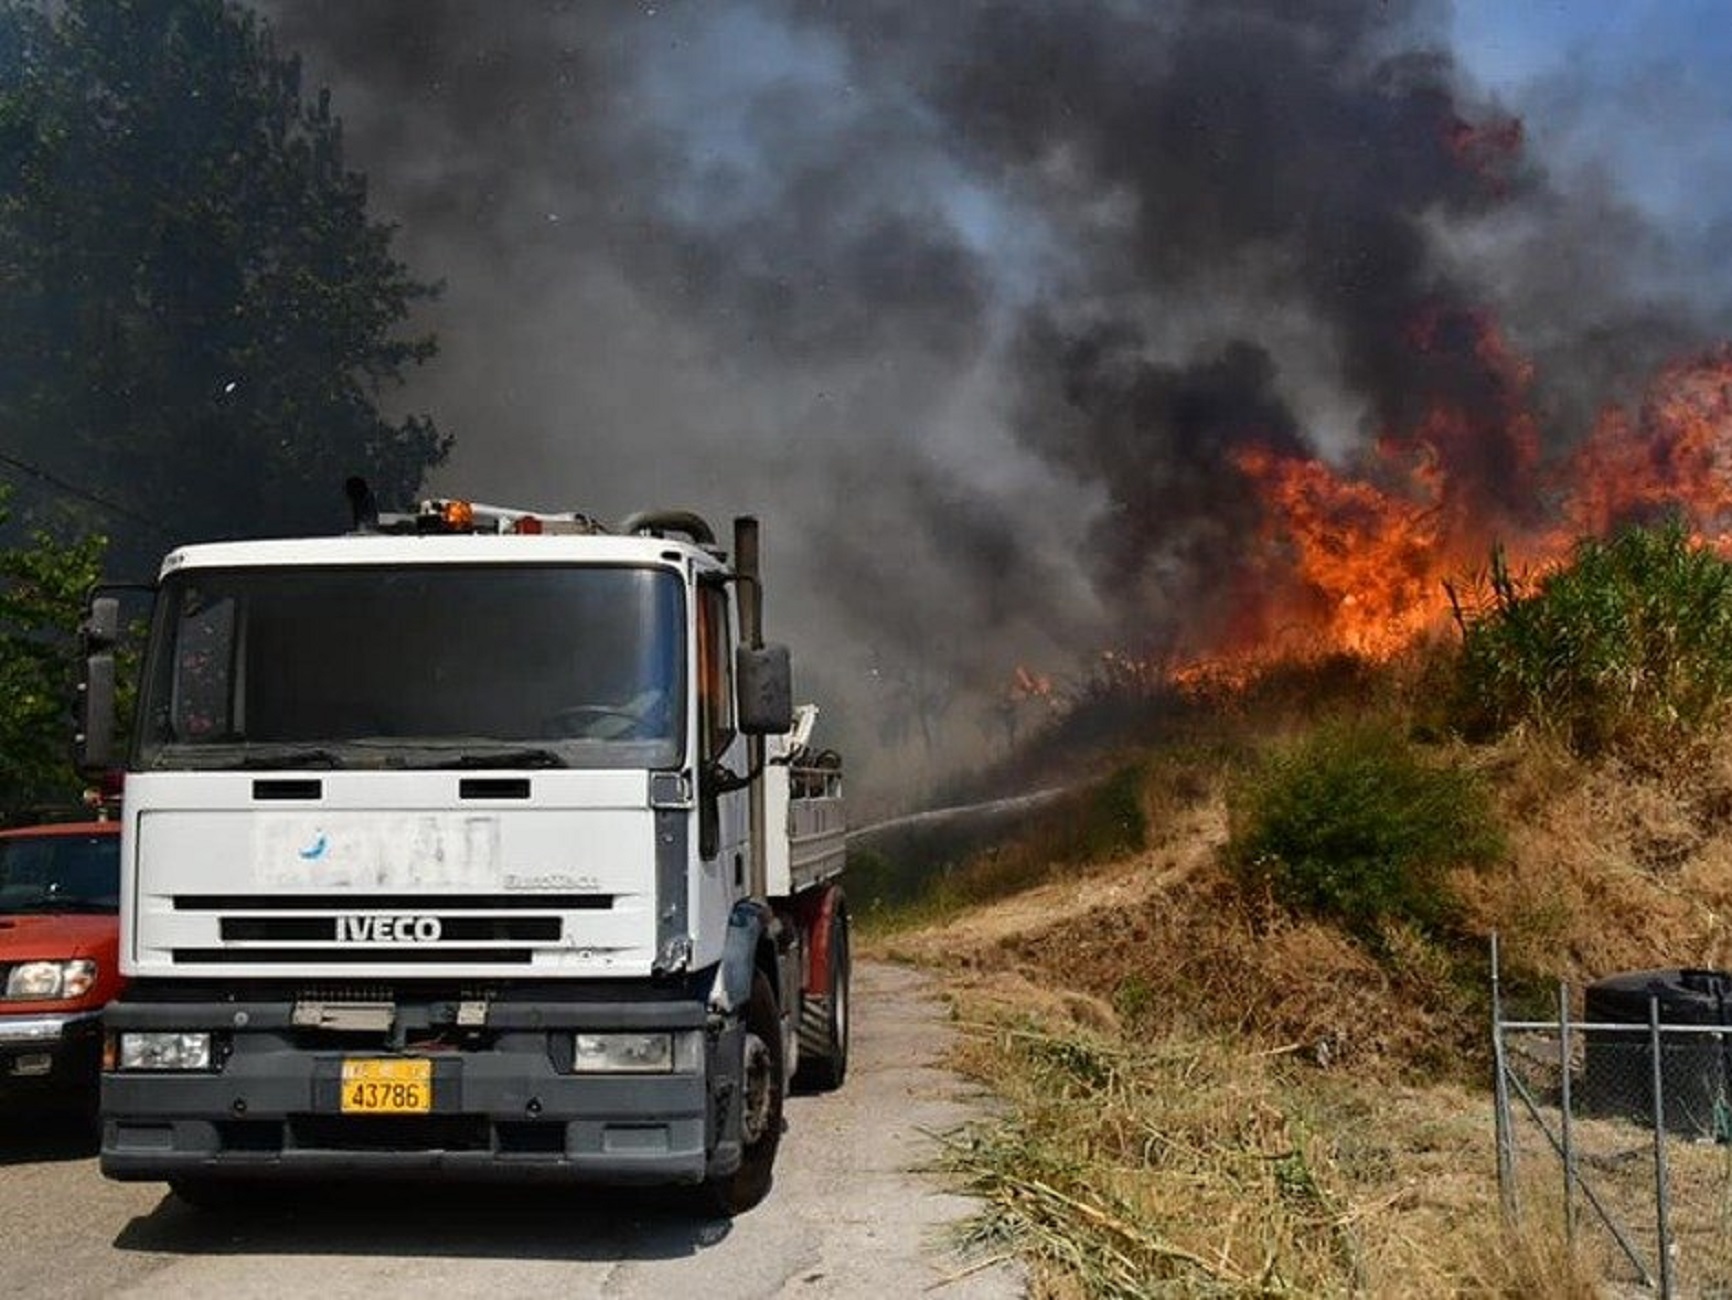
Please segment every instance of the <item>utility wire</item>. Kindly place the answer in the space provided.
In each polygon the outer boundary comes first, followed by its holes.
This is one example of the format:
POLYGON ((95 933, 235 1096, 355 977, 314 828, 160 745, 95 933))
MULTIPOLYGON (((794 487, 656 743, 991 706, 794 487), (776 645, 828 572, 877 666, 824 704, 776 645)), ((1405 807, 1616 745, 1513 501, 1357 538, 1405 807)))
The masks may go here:
POLYGON ((69 482, 40 467, 0 451, 0 463, 15 469, 47 484, 59 492, 82 500, 146 528, 159 535, 173 540, 172 534, 159 522, 69 482))

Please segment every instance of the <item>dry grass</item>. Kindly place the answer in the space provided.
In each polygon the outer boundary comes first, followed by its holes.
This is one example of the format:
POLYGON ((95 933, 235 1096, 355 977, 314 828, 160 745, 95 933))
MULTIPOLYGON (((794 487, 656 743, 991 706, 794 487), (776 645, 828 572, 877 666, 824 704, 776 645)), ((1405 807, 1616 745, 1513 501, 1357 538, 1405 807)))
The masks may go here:
POLYGON ((1221 773, 1193 767, 1181 782, 1157 760, 1148 770, 1149 847, 1119 860, 1073 869, 994 903, 882 933, 868 945, 876 954, 944 968, 969 1038, 960 1063, 1009 1102, 1002 1122, 957 1141, 951 1167, 989 1205, 977 1232, 1034 1260, 1040 1296, 1303 1295, 1578 1297, 1596 1296, 1607 1260, 1566 1254, 1548 1212, 1528 1219, 1524 1235, 1506 1234, 1497 1203, 1486 1054, 1485 936, 1498 929, 1516 986, 1544 1004, 1561 978, 1578 984, 1617 971, 1654 966, 1732 966, 1732 747, 1701 747, 1660 771, 1580 764, 1544 741, 1518 735, 1470 753, 1493 789, 1512 844, 1509 861, 1452 877, 1465 917, 1454 941, 1388 926, 1369 944, 1246 895, 1218 861, 1227 830, 1221 773))
POLYGON ((1465 1089, 1386 1087, 1369 1093, 1309 1070, 1281 1052, 1255 1052, 1233 1039, 1172 1036, 1142 1047, 1050 1012, 1007 1014, 1002 1004, 964 993, 957 1004, 971 1034, 958 1062, 1008 1101, 1008 1119, 952 1140, 947 1163, 960 1182, 987 1205, 972 1228, 973 1246, 987 1250, 1018 1249, 1036 1265, 1037 1295, 1110 1297, 1299 1295, 1581 1297, 1593 1295, 1590 1269, 1551 1250, 1547 1233, 1514 1240, 1501 1227, 1492 1163, 1489 1104, 1465 1089))
POLYGON ((1491 758, 1512 842, 1512 860, 1501 869, 1460 877, 1455 883, 1477 931, 1499 930, 1509 959, 1518 969, 1579 984, 1622 970, 1669 966, 1723 967, 1732 964, 1732 746, 1704 744, 1659 773, 1612 762, 1591 766, 1572 765, 1543 741, 1520 738, 1501 745, 1491 758))

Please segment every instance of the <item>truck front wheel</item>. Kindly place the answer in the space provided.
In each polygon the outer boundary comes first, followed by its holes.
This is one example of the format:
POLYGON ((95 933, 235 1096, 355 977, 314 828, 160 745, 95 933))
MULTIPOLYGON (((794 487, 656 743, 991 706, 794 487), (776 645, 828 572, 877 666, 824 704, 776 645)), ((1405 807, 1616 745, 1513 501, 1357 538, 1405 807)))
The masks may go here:
POLYGON ((783 1125, 784 1077, 785 1071, 779 1018, 773 987, 762 971, 756 973, 742 1028, 742 1052, 740 1070, 742 1159, 734 1173, 705 1183, 706 1200, 716 1212, 729 1216, 752 1208, 768 1194, 783 1125))

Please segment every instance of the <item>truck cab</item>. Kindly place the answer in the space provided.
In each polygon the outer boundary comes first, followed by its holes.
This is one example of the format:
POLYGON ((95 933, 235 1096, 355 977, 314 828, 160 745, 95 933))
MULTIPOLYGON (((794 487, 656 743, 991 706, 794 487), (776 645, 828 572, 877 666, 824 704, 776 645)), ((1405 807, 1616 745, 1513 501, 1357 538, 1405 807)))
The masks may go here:
MULTIPOLYGON (((846 1050, 846 923, 838 819, 810 835, 810 800, 791 797, 805 744, 794 732, 786 652, 759 638, 756 524, 741 520, 732 557, 694 515, 643 515, 611 531, 588 519, 437 501, 406 517, 358 512, 356 532, 339 537, 217 543, 177 549, 162 564, 129 752, 121 836, 121 969, 133 982, 109 1014, 102 1101, 102 1170, 115 1179, 167 1179, 187 1200, 219 1199, 233 1180, 306 1176, 431 1176, 700 1184, 726 1212, 746 1208, 768 1191, 787 1085, 797 1076, 838 1084, 846 1050)), ((86 769, 110 766, 114 611, 97 597, 88 621, 82 734, 86 769)))

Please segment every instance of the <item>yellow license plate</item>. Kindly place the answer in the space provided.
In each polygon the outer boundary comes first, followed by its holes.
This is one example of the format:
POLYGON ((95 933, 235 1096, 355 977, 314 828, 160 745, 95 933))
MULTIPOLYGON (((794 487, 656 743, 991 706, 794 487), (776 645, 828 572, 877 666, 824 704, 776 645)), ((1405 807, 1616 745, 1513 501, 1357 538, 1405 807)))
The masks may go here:
POLYGON ((418 1114, 430 1112, 432 1096, 431 1061, 426 1059, 371 1058, 343 1060, 340 1110, 344 1113, 375 1114, 418 1114))

